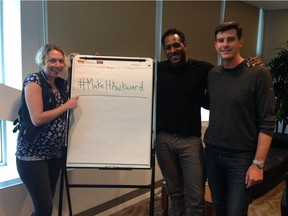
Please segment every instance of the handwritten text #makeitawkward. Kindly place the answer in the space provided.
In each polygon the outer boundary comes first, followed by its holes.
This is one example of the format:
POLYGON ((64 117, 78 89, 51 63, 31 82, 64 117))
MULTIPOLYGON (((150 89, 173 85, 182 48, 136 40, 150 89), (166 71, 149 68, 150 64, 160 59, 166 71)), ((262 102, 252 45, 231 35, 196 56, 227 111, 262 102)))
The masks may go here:
POLYGON ((134 84, 126 83, 122 81, 123 82, 118 82, 111 80, 106 80, 102 81, 98 80, 94 80, 91 78, 79 78, 78 83, 78 87, 82 90, 92 90, 90 91, 101 90, 111 91, 120 92, 143 92, 144 90, 144 83, 142 80, 140 83, 134 84))

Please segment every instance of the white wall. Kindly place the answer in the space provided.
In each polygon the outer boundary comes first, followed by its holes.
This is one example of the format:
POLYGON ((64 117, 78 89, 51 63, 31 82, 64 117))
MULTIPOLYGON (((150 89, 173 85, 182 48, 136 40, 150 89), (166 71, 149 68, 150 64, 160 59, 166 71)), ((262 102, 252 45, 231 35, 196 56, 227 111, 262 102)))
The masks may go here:
POLYGON ((23 73, 22 80, 29 74, 33 72, 37 72, 39 68, 38 67, 35 62, 35 57, 36 53, 41 46, 45 43, 45 36, 44 25, 45 21, 44 16, 45 4, 41 1, 21 1, 21 23, 22 29, 21 27, 22 36, 21 34, 22 40, 22 75, 23 73))
POLYGON ((31 215, 31 209, 32 211, 31 205, 31 201, 30 197, 27 192, 25 187, 22 184, 14 186, 3 189, 0 190, 0 215, 3 216, 24 216, 31 215))

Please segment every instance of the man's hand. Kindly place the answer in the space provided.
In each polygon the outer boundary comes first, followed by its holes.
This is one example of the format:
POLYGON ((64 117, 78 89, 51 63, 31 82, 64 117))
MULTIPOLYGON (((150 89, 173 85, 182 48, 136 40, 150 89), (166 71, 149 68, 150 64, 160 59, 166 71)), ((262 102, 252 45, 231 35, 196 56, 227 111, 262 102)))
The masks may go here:
POLYGON ((80 53, 75 52, 71 52, 73 53, 70 53, 68 57, 70 58, 68 59, 73 59, 76 55, 80 55, 80 53))
POLYGON ((261 58, 259 57, 249 57, 248 60, 247 65, 248 67, 252 67, 256 66, 265 67, 265 64, 263 63, 261 58))
POLYGON ((259 169, 255 164, 252 164, 249 168, 246 174, 245 180, 246 188, 249 188, 255 185, 256 184, 260 184, 262 182, 263 178, 263 169, 259 169))

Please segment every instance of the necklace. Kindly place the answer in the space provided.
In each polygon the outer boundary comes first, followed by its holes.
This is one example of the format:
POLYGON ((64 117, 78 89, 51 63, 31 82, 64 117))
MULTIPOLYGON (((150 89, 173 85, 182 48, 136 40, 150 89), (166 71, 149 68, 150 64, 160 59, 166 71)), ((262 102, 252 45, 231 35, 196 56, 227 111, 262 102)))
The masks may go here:
POLYGON ((57 92, 58 90, 57 86, 53 83, 53 85, 51 85, 51 84, 47 78, 43 70, 41 70, 41 74, 42 74, 44 78, 51 88, 53 92, 57 92))
POLYGON ((48 84, 50 85, 50 83, 45 74, 43 70, 41 70, 41 73, 48 84))

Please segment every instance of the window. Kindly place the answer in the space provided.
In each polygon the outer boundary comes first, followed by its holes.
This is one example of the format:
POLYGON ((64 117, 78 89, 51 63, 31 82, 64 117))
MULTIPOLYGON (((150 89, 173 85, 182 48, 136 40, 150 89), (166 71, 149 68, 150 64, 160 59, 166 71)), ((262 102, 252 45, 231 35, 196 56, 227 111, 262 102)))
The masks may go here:
MULTIPOLYGON (((0 48, 1 46, 0 55, 0 75, 1 73, 0 79, 0 83, 3 83, 3 54, 2 56, 3 51, 2 46, 3 48, 3 37, 2 32, 3 24, 2 20, 3 8, 3 3, 4 2, 0 1, 0 34, 0 48)), ((4 160, 3 139, 3 122, 0 118, 0 167, 3 164, 4 160)))
POLYGON ((38 1, 4 0, 0 0, 0 85, 0 102, 1 106, 0 113, 0 154, 2 153, 0 160, 0 187, 6 187, 19 182, 16 167, 15 153, 16 149, 17 133, 12 132, 14 127, 12 121, 17 117, 10 114, 13 108, 15 113, 18 108, 13 104, 8 106, 8 102, 14 102, 19 99, 22 87, 22 77, 26 77, 30 73, 38 70, 39 69, 33 60, 36 52, 45 43, 47 43, 46 30, 47 1, 42 0, 38 1), (22 49, 25 50, 25 55, 22 56, 22 49), (3 99, 2 94, 5 94, 3 99), (22 29, 20 25, 24 26, 22 29))
MULTIPOLYGON (((0 166, 3 162, 3 147, 2 130, 2 123, 3 123, 1 119, 0 121, 0 166)), ((0 75, 1 73, 0 79, 0 83, 2 83, 2 72, 3 68, 2 70, 3 65, 2 60, 2 48, 0 51, 0 75)), ((1 46, 0 47, 4 47, 2 45, 2 32, 1 30, 0 32, 0 42, 1 46)), ((1 14, 3 14, 2 9, 2 1, 0 1, 0 14, 1 14)), ((0 28, 2 31, 2 16, 0 15, 0 28)))
POLYGON ((3 148, 3 144, 2 131, 2 127, 3 129, 2 124, 3 123, 1 119, 0 121, 0 145, 1 143, 0 148, 0 164, 3 164, 4 161, 3 160, 4 156, 3 158, 3 151, 4 153, 3 148))
MULTIPOLYGON (((20 5, 20 0, 2 0, 0 3, 0 48, 1 46, 0 55, 0 70, 1 74, 0 79, 0 83, 7 87, 9 90, 8 86, 13 88, 20 89, 22 84, 22 73, 21 50, 21 38, 20 5)), ((6 120, 1 115, 0 126, 0 140, 1 144, 0 149, 0 162, 0 183, 9 180, 14 179, 19 177, 16 169, 15 158, 16 143, 17 135, 12 132, 13 128, 13 124, 12 119, 6 120)), ((5 104, 5 101, 0 101, 1 105, 5 104)))

